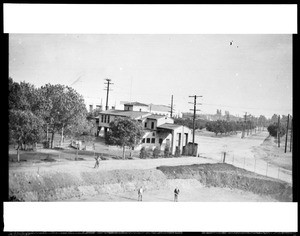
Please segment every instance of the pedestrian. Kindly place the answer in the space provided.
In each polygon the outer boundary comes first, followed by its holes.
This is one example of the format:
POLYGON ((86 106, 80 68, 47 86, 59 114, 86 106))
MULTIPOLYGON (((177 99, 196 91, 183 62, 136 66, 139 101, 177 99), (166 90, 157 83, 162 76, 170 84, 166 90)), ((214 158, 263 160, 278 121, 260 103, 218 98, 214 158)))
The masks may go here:
POLYGON ((98 168, 99 166, 100 156, 96 156, 95 158, 96 162, 94 168, 98 168))
POLYGON ((138 201, 142 201, 142 197, 143 191, 142 185, 138 190, 138 201))
POLYGON ((178 187, 176 187, 174 191, 174 201, 177 202, 178 200, 178 196, 180 191, 178 187))

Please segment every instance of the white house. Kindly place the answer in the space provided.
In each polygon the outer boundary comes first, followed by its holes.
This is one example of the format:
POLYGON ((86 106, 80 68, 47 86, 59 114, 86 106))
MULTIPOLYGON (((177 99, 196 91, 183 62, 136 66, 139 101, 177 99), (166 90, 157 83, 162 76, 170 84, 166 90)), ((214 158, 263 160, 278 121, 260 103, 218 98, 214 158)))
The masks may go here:
POLYGON ((180 125, 175 124, 173 119, 166 115, 160 115, 154 114, 148 111, 142 111, 143 105, 139 104, 124 104, 124 110, 112 110, 102 111, 96 119, 98 126, 98 130, 97 134, 98 136, 102 128, 104 129, 104 137, 106 133, 110 126, 109 123, 118 117, 128 117, 139 121, 142 123, 145 133, 140 144, 134 148, 138 150, 143 147, 150 148, 154 149, 156 147, 160 147, 163 151, 166 145, 168 145, 172 154, 174 154, 177 146, 179 147, 182 153, 183 148, 188 142, 191 138, 191 130, 187 127, 180 125), (142 109, 138 111, 136 109, 142 109))

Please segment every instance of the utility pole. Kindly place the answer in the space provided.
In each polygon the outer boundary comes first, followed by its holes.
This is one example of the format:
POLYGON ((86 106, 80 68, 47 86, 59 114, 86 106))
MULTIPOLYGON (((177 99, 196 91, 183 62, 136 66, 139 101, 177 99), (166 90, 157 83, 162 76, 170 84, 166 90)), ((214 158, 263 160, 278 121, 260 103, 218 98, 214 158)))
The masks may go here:
POLYGON ((291 128, 290 141, 290 153, 292 151, 292 147, 293 135, 293 120, 291 115, 291 128))
POLYGON ((285 152, 286 154, 287 146, 288 132, 289 124, 289 115, 288 113, 287 123, 286 134, 285 147, 285 152))
POLYGON ((173 94, 171 97, 171 112, 170 116, 172 119, 173 111, 173 94))
POLYGON ((108 81, 103 84, 107 85, 106 89, 104 90, 107 90, 106 103, 105 110, 108 110, 108 101, 109 91, 113 91, 111 90, 110 90, 109 86, 114 83, 111 83, 111 79, 106 78, 105 80, 108 81))
POLYGON ((245 134, 245 128, 246 124, 247 112, 245 112, 244 119, 244 123, 243 127, 242 134, 241 138, 244 138, 245 134))
MULTIPOLYGON (((249 124, 245 124, 247 125, 247 136, 249 136, 249 124)), ((252 114, 247 115, 250 117, 251 115, 252 114)), ((249 120, 248 121, 249 123, 249 120)))
POLYGON ((280 115, 278 115, 278 120, 277 133, 278 147, 280 147, 280 115))
MULTIPOLYGON (((193 155, 194 155, 194 151, 195 137, 195 123, 196 115, 196 111, 201 111, 196 109, 197 101, 196 103, 197 97, 201 97, 203 96, 199 96, 193 95, 195 96, 190 96, 188 97, 192 97, 194 98, 194 102, 192 103, 193 102, 188 102, 194 104, 194 109, 189 109, 194 111, 193 116, 193 135, 192 144, 193 142, 192 151, 193 155)), ((198 105, 201 105, 199 102, 198 105)))

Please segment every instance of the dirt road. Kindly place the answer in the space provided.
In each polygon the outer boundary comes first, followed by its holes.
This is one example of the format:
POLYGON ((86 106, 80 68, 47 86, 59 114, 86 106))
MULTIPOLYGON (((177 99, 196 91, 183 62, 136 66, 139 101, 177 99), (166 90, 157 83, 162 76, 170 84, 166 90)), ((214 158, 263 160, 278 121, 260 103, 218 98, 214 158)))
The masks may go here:
POLYGON ((246 136, 242 139, 240 134, 225 137, 219 136, 207 136, 199 134, 195 138, 198 145, 198 153, 201 157, 205 157, 213 161, 220 162, 224 156, 223 152, 226 152, 226 163, 234 165, 262 175, 266 175, 270 177, 277 178, 292 184, 292 152, 284 153, 283 145, 278 149, 274 144, 273 137, 271 140, 267 140, 270 134, 266 131, 261 131, 263 132, 252 133, 252 135, 246 136))
POLYGON ((94 169, 95 159, 91 158, 81 161, 70 161, 62 160, 55 162, 45 163, 41 163, 21 164, 15 163, 10 166, 10 170, 18 172, 19 171, 24 171, 28 172, 37 171, 42 172, 53 171, 51 172, 68 171, 75 172, 111 170, 124 169, 152 169, 164 165, 172 166, 181 165, 186 165, 208 163, 213 163, 217 161, 208 160, 208 159, 196 157, 183 157, 179 158, 171 158, 149 159, 121 160, 110 160, 100 161, 99 169, 94 169))
MULTIPOLYGON (((278 201, 267 196, 260 196, 256 194, 250 192, 246 192, 241 190, 225 188, 213 187, 208 188, 208 187, 195 186, 195 185, 188 183, 184 187, 180 188, 179 202, 276 202, 278 201)), ((67 201, 83 201, 96 202, 100 201, 117 202, 137 202, 137 192, 131 191, 132 192, 127 192, 107 194, 103 194, 91 197, 87 197, 79 198, 68 199, 67 201)), ((173 189, 167 189, 165 190, 157 190, 145 191, 143 195, 143 202, 173 202, 174 200, 173 189)))

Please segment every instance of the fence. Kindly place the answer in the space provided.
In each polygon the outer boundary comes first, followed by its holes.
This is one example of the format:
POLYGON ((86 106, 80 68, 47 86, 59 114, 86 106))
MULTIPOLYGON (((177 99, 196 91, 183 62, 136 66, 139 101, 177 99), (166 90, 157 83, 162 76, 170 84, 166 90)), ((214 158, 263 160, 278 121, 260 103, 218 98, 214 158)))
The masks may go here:
POLYGON ((225 152, 227 153, 222 152, 220 155, 220 159, 219 162, 230 164, 235 165, 233 166, 239 167, 258 174, 278 179, 282 180, 289 183, 292 183, 292 171, 286 169, 272 164, 272 163, 261 159, 255 158, 251 156, 247 158, 247 155, 238 155, 235 153, 229 152, 225 152))

